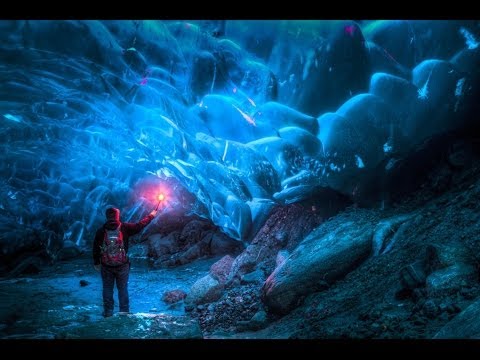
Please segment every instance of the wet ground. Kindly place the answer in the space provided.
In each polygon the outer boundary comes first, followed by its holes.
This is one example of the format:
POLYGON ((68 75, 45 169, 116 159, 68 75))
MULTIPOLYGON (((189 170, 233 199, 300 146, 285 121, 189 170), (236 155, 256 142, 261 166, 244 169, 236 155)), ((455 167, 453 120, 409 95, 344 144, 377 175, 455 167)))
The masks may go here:
POLYGON ((94 339, 99 338, 198 338, 202 336, 198 323, 185 314, 183 301, 169 305, 162 300, 163 294, 167 291, 180 289, 187 292, 193 283, 208 272, 209 267, 219 258, 199 260, 194 263, 170 269, 150 270, 142 259, 133 259, 129 282, 130 304, 131 315, 119 315, 116 288, 114 293, 115 303, 115 315, 107 319, 102 318, 102 288, 100 274, 94 270, 89 255, 81 258, 58 263, 54 266, 43 268, 39 274, 11 279, 0 279, 0 338, 45 338, 49 339, 76 338, 94 339))

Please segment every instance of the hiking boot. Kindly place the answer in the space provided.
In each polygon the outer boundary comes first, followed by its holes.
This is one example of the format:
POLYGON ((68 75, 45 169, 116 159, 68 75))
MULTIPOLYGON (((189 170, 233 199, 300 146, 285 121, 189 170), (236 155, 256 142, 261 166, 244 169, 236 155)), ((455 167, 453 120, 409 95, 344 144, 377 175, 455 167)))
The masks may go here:
POLYGON ((113 313, 111 312, 105 312, 101 314, 104 316, 102 317, 107 318, 113 316, 113 313))

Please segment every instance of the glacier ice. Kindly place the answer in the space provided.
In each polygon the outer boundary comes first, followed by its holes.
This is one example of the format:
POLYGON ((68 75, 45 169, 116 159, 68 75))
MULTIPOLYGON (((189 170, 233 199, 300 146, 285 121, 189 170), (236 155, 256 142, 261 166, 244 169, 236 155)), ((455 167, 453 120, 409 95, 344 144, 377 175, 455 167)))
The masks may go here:
POLYGON ((33 243, 49 243, 53 252, 63 240, 87 246, 96 227, 103 222, 105 206, 116 205, 122 209, 124 220, 134 221, 155 206, 151 193, 163 183, 173 191, 167 211, 192 212, 208 218, 236 240, 250 240, 275 205, 301 201, 325 187, 350 195, 365 174, 372 174, 379 165, 391 164, 390 155, 405 152, 430 135, 455 128, 470 93, 478 57, 475 28, 468 22, 395 21, 367 22, 363 26, 351 21, 229 21, 213 27, 200 21, 58 20, 2 20, 0 26, 4 41, 0 46, 0 171, 0 224, 4 237, 0 242, 3 254, 33 243), (446 44, 433 39, 431 47, 424 34, 450 34, 446 44))

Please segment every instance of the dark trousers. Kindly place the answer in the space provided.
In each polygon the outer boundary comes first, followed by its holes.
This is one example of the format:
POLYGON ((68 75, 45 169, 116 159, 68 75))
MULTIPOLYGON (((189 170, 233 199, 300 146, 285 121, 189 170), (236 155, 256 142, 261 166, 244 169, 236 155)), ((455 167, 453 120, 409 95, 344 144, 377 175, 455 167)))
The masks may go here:
POLYGON ((113 314, 114 304, 113 291, 114 293, 114 283, 116 282, 118 292, 119 308, 119 312, 129 312, 129 305, 128 282, 130 267, 130 263, 125 264, 117 267, 109 267, 102 265, 101 268, 101 272, 103 287, 104 316, 110 316, 113 314))

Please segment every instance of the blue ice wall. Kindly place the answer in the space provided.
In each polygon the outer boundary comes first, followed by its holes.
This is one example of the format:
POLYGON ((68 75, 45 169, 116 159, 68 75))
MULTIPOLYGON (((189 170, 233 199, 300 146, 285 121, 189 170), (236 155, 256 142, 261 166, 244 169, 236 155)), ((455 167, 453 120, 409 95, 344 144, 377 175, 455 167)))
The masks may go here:
POLYGON ((362 179, 378 169, 379 165, 398 157, 429 136, 461 126, 478 85, 479 21, 179 21, 0 21, 2 40, 0 47, 0 169, 0 251, 5 255, 39 242, 53 253, 68 239, 80 245, 89 245, 95 228, 102 224, 106 205, 115 204, 124 210, 124 220, 138 219, 155 205, 151 194, 155 187, 168 186, 169 206, 165 211, 193 212, 210 219, 234 239, 249 240, 275 204, 303 201, 320 188, 329 188, 353 197, 362 179))

